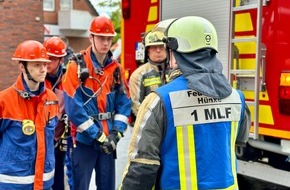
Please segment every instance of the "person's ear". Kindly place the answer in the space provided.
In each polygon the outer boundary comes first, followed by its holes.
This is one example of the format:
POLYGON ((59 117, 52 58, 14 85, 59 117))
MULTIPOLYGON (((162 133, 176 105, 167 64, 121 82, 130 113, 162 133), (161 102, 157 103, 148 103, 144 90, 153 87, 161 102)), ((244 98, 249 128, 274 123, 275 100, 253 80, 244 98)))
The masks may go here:
POLYGON ((93 35, 90 34, 89 37, 90 42, 92 43, 93 41, 93 35))
POLYGON ((22 71, 26 70, 25 69, 23 64, 21 63, 19 63, 19 69, 22 71))

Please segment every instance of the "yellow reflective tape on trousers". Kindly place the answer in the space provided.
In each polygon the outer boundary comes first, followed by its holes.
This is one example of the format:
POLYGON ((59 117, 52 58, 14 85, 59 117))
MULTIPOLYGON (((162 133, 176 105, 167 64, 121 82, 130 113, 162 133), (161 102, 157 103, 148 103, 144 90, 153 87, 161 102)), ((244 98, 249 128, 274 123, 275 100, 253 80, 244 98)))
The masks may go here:
POLYGON ((151 77, 153 78, 148 78, 144 79, 143 84, 146 88, 147 87, 149 86, 161 84, 161 80, 160 77, 151 77))
POLYGON ((195 150, 194 133, 194 129, 192 125, 187 125, 189 126, 176 126, 177 141, 178 155, 178 159, 180 183, 180 188, 183 190, 196 190, 198 189, 197 185, 196 166, 195 150))

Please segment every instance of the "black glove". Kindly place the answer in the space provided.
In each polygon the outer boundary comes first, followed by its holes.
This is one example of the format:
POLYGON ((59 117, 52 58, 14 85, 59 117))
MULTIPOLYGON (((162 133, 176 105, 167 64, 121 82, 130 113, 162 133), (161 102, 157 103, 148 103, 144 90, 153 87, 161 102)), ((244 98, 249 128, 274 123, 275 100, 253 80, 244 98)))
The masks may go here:
POLYGON ((110 154, 116 149, 118 141, 123 137, 123 134, 120 132, 115 128, 114 128, 110 134, 101 146, 101 148, 106 154, 110 154))
POLYGON ((67 139, 65 138, 61 138, 59 141, 59 149, 62 151, 67 151, 67 145, 68 147, 67 139))
POLYGON ((58 123, 61 124, 62 124, 63 128, 64 126, 64 131, 58 143, 59 143, 59 149, 62 151, 67 151, 68 145, 67 139, 70 135, 70 127, 68 122, 68 118, 67 114, 63 114, 60 121, 63 121, 58 123))

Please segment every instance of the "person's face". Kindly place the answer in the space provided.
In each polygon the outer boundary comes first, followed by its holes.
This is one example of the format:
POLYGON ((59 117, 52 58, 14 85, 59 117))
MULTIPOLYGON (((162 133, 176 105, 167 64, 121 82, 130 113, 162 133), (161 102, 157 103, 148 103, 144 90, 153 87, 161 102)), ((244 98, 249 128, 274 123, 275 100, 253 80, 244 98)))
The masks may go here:
POLYGON ((47 63, 45 62, 27 62, 27 68, 29 72, 33 79, 37 82, 44 82, 47 72, 47 63))
POLYGON ((55 75, 57 73, 59 65, 62 63, 63 59, 63 57, 56 57, 50 56, 49 58, 51 62, 49 63, 47 63, 47 73, 50 75, 55 75))
POLYGON ((172 51, 170 49, 169 54, 169 63, 170 69, 174 69, 178 67, 178 65, 177 65, 175 57, 172 51))
POLYGON ((90 40, 92 44, 93 48, 95 48, 98 53, 103 54, 107 54, 111 47, 112 46, 113 38, 112 36, 101 36, 93 35, 95 36, 90 36, 90 40))
POLYGON ((151 61, 156 62, 163 62, 161 61, 165 60, 166 56, 166 49, 164 45, 156 45, 154 46, 149 46, 148 49, 148 57, 149 57, 151 61))

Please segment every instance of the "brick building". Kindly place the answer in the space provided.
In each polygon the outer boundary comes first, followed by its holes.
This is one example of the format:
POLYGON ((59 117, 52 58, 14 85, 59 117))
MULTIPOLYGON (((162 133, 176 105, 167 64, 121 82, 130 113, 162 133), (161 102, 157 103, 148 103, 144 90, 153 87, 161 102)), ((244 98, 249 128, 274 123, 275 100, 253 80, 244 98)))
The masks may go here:
POLYGON ((77 52, 81 50, 86 48, 90 43, 88 39, 89 34, 88 30, 91 22, 94 17, 98 15, 97 11, 95 9, 92 5, 89 0, 46 0, 43 2, 51 2, 47 4, 48 5, 44 4, 44 38, 52 36, 65 36, 68 38, 70 46, 77 52))
POLYGON ((59 36, 66 36, 69 40, 71 47, 76 51, 86 48, 89 44, 87 31, 90 23, 93 17, 98 15, 96 11, 89 0, 9 0, 0 0, 0 73, 0 90, 3 90, 13 84, 19 73, 18 65, 12 63, 11 58, 18 44, 25 40, 32 39, 41 42, 47 37, 56 35, 59 36))
POLYGON ((12 63, 11 58, 18 44, 28 39, 32 39, 40 41, 44 40, 43 39, 43 2, 38 0, 0 0, 0 34, 1 38, 0 43, 0 91, 14 83, 19 73, 18 65, 12 63))

